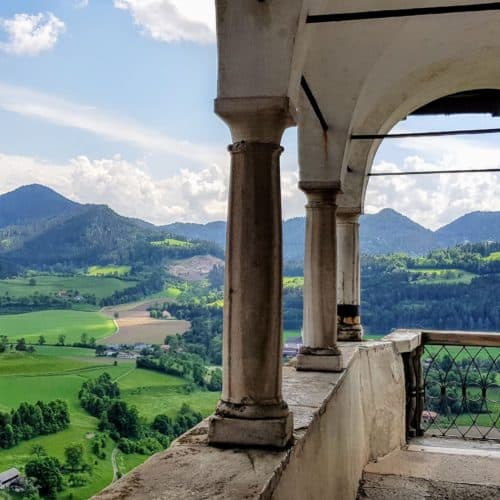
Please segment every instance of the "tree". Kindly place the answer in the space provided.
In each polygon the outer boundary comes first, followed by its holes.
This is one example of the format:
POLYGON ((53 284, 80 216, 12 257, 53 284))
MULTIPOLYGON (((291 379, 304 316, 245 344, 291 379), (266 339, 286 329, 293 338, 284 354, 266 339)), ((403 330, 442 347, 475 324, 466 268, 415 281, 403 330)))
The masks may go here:
POLYGON ((18 351, 26 351, 27 347, 26 346, 26 342, 24 338, 21 338, 17 340, 17 342, 15 348, 18 351))
POLYGON ((45 457, 47 456, 47 452, 45 448, 43 446, 39 445, 33 445, 31 448, 31 454, 35 456, 37 458, 45 457))
POLYGON ((33 278, 30 278, 29 282, 29 286, 36 286, 37 283, 35 278, 31 277, 33 278))
POLYGON ((8 337, 5 335, 0 335, 0 353, 4 352, 7 350, 8 342, 8 337))
POLYGON ((219 368, 215 368, 211 370, 209 382, 207 385, 208 390, 213 391, 218 391, 222 390, 222 370, 219 368))
POLYGON ((80 340, 81 344, 86 345, 88 344, 88 334, 85 332, 84 331, 81 335, 81 339, 80 340))
POLYGON ((56 497, 57 492, 62 491, 63 487, 63 477, 61 471, 61 464, 57 458, 45 456, 45 457, 36 458, 28 462, 25 467, 26 476, 33 479, 35 485, 41 496, 51 499, 56 497))
POLYGON ((42 335, 40 335, 38 340, 38 344, 40 345, 44 345, 46 342, 46 340, 44 336, 42 335))
POLYGON ((58 345, 63 346, 65 345, 65 341, 66 337, 64 334, 62 334, 58 336, 58 345))
POLYGON ((73 471, 77 471, 81 469, 83 464, 84 450, 84 446, 80 443, 73 443, 65 448, 64 452, 67 466, 73 471))

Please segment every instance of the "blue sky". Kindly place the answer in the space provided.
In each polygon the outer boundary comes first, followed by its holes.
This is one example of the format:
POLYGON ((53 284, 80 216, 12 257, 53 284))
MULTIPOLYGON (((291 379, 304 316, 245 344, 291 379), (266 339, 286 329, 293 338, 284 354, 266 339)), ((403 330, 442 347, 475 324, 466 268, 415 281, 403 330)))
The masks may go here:
MULTIPOLYGON (((31 182, 43 183, 80 202, 107 203, 119 213, 143 218, 162 225, 177 220, 202 222, 224 218, 227 193, 228 165, 226 146, 230 139, 228 129, 212 112, 216 91, 216 54, 213 4, 212 0, 3 0, 0 4, 0 193, 31 182)), ((391 206, 429 227, 437 227, 472 209, 500 210, 500 187, 496 173, 470 176, 442 176, 419 178, 385 178, 371 180, 366 206, 369 213, 391 206)), ((378 153, 374 169, 394 170, 436 168, 497 167, 500 163, 499 135, 480 138, 455 138, 385 142, 378 153)), ((282 163, 284 216, 289 217, 303 215, 304 196, 297 190, 296 130, 286 132, 284 143, 286 151, 282 163)), ((411 118, 397 126, 405 130, 426 130, 499 126, 499 118, 467 116, 463 117, 411 118)))

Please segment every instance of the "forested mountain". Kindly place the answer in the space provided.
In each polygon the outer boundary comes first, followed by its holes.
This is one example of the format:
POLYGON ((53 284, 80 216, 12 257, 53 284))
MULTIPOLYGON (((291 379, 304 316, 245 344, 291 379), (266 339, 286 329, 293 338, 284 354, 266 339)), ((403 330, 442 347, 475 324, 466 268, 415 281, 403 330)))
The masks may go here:
MULTIPOLYGON (((407 217, 391 209, 385 209, 376 214, 363 215, 360 220, 360 236, 362 253, 377 255, 401 252, 413 255, 422 255, 434 249, 445 248, 467 242, 477 243, 483 241, 500 241, 500 212, 475 212, 464 216, 436 231, 432 231, 416 223, 407 217)), ((214 241, 223 247, 225 242, 225 222, 220 222, 205 224, 171 224, 162 228, 189 238, 197 238, 214 241)), ((283 224, 284 256, 286 260, 303 260, 305 225, 305 218, 300 217, 287 220, 283 224)))
MULTIPOLYGON (((0 196, 0 260, 21 263, 50 264, 57 262, 87 263, 91 261, 106 262, 128 262, 149 260, 165 250, 165 246, 150 249, 149 242, 162 239, 168 235, 177 235, 182 239, 214 242, 214 252, 221 256, 220 248, 225 247, 226 223, 221 221, 206 224, 176 223, 164 226, 155 226, 145 221, 120 216, 104 205, 82 205, 67 199, 50 189, 39 185, 29 185, 0 196)), ((364 254, 375 255, 403 252, 412 255, 423 255, 434 249, 450 247, 465 242, 500 241, 500 212, 475 212, 464 216, 436 231, 429 230, 391 209, 385 209, 376 214, 362 215, 361 220, 361 250, 364 254)), ((301 217, 283 221, 284 255, 286 261, 302 261, 304 248, 305 219, 301 217)))
POLYGON ((181 235, 189 239, 196 239, 200 240, 213 241, 223 248, 225 247, 226 239, 226 221, 216 221, 205 224, 187 223, 180 223, 180 222, 158 227, 161 229, 173 234, 181 235))
POLYGON ((73 214, 82 209, 83 205, 72 201, 62 196, 50 188, 37 184, 30 185, 21 187, 13 191, 0 196, 0 227, 19 225, 30 223, 44 219, 73 214))
POLYGON ((71 262, 77 265, 93 262, 98 263, 110 262, 127 263, 131 261, 131 253, 140 241, 147 239, 154 240, 157 236, 155 231, 148 230, 143 228, 133 220, 119 216, 108 207, 103 205, 90 205, 75 215, 61 220, 50 226, 44 231, 23 243, 21 247, 7 252, 5 256, 25 265, 36 264, 54 264, 58 262, 71 262))
POLYGON ((0 206, 3 226, 0 224, 0 276, 10 275, 21 267, 32 267, 43 268, 60 264, 67 268, 100 264, 126 264, 135 265, 160 263, 165 259, 180 258, 209 253, 219 257, 223 256, 222 249, 214 243, 199 241, 187 242, 183 236, 177 236, 142 220, 123 217, 117 214, 106 205, 83 205, 70 201, 49 188, 37 185, 33 185, 20 188, 10 193, 0 196, 0 206))
POLYGON ((361 249, 362 253, 373 254, 385 254, 399 252, 403 252, 418 255, 424 254, 430 250, 441 246, 438 241, 435 233, 416 223, 407 217, 391 209, 385 209, 376 214, 362 215, 360 222, 360 233, 361 249))
POLYGON ((477 211, 465 215, 459 218, 447 225, 439 229, 436 233, 441 240, 446 242, 447 246, 451 246, 467 242, 496 241, 500 241, 500 212, 481 212, 477 211))

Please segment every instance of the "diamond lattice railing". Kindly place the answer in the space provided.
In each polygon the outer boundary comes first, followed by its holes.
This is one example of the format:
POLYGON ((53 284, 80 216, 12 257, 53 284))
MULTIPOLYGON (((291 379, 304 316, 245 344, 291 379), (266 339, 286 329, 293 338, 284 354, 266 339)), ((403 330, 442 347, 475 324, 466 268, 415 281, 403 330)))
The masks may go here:
POLYGON ((466 438, 500 439, 500 348, 492 347, 478 347, 435 345, 426 345, 422 358, 425 392, 425 406, 422 416, 422 428, 427 434, 441 436, 450 436, 466 438))

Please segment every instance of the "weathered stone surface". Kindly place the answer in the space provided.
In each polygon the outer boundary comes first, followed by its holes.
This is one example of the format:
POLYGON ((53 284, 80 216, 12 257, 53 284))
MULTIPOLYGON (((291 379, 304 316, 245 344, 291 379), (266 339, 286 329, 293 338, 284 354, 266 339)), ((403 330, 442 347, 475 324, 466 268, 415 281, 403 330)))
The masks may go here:
POLYGON ((400 356, 395 353, 390 343, 371 341, 342 347, 346 369, 342 373, 300 372, 286 366, 283 371, 283 392, 294 415, 294 441, 288 449, 282 451, 258 448, 220 448, 207 445, 208 421, 203 422, 176 441, 169 450, 158 454, 99 494, 96 499, 232 499, 321 500, 332 497, 344 500, 355 498, 363 468, 368 461, 401 446, 404 440, 404 399, 403 368, 400 356))
POLYGON ((343 371, 343 358, 341 354, 335 355, 311 355, 299 353, 297 359, 296 369, 303 371, 315 371, 338 372, 343 371))
POLYGON ((387 475, 365 474, 361 482, 358 494, 358 500, 368 499, 377 500, 420 500, 424 499, 441 500, 498 500, 500 497, 500 487, 474 484, 464 484, 460 483, 439 481, 410 477, 404 477, 396 475, 387 475))
POLYGON ((363 337, 363 329, 361 325, 360 310, 360 258, 359 235, 359 213, 344 213, 340 210, 337 214, 337 251, 338 273, 337 286, 338 330, 337 337, 339 341, 360 341, 363 337))
MULTIPOLYGON (((304 267, 304 315, 303 338, 305 348, 324 349, 335 349, 337 340, 337 299, 336 295, 337 271, 336 228, 336 197, 338 190, 338 186, 319 184, 303 183, 298 186, 305 191, 308 201, 306 208, 306 229, 304 267)), ((298 368, 301 362, 298 358, 298 368)), ((331 362, 325 364, 330 366, 331 362)))
POLYGON ((405 477, 411 477, 444 482, 453 482, 480 485, 491 485, 500 487, 500 457, 482 456, 472 456, 465 451, 464 454, 441 452, 436 448, 436 452, 397 450, 377 461, 366 465, 365 473, 384 475, 397 475, 405 477))
POLYGON ((230 146, 231 158, 231 171, 229 192, 225 280, 223 354, 223 391, 216 413, 219 418, 210 420, 209 442, 226 444, 284 446, 291 438, 292 432, 288 408, 282 397, 281 386, 282 320, 282 227, 279 158, 283 149, 279 144, 283 131, 289 123, 289 99, 264 97, 248 99, 228 98, 216 100, 216 111, 230 126, 233 137, 239 141, 230 146), (225 418, 229 419, 227 425, 221 421, 225 418), (235 419, 243 419, 239 424, 235 419))
POLYGON ((339 318, 337 333, 337 337, 338 341, 359 341, 363 339, 364 333, 363 329, 360 323, 360 317, 357 317, 356 319, 352 319, 352 322, 345 323, 347 322, 343 321, 347 318, 339 318), (354 322, 357 318, 358 323, 354 322))
POLYGON ((422 341, 422 335, 420 331, 416 330, 405 330, 401 329, 395 331, 390 334, 385 336, 383 340, 391 341, 395 348, 398 353, 404 353, 411 352, 421 345, 422 341))
POLYGON ((270 419, 259 419, 223 418, 216 415, 209 418, 209 427, 208 440, 211 445, 228 446, 235 445, 239 446, 285 448, 289 443, 292 437, 293 425, 293 415, 289 413, 286 417, 270 419))

